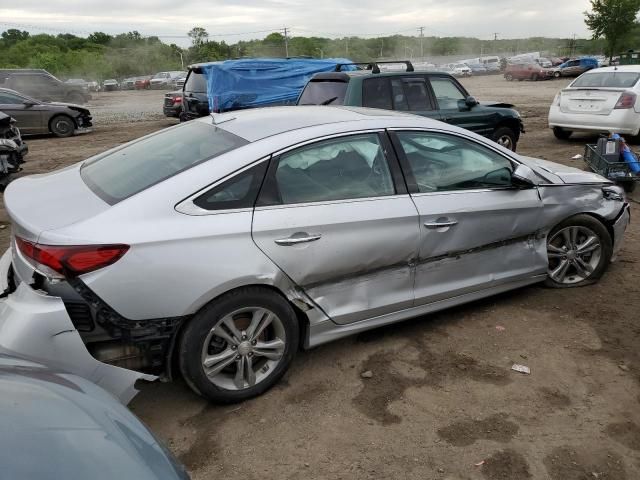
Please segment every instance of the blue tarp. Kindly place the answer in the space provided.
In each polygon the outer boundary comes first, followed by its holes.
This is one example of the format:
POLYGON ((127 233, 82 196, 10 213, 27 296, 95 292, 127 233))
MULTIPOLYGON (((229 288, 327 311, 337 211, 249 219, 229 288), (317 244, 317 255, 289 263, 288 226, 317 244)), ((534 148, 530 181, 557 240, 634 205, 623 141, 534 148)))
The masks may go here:
MULTIPOLYGON (((337 64, 352 63, 346 59, 294 59, 252 59, 230 60, 203 65, 202 70, 207 80, 209 108, 211 112, 220 112, 239 109, 275 105, 285 105, 294 104, 307 81, 316 73, 334 71, 337 64)), ((355 70, 353 65, 342 67, 342 70, 355 70)))

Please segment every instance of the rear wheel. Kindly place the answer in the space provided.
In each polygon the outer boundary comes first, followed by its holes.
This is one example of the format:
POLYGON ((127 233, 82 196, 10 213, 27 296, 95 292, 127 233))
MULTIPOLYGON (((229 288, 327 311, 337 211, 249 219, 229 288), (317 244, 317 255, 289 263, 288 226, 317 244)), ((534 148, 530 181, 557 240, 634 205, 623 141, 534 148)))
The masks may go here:
POLYGON ((561 77, 561 73, 559 71, 555 71, 553 74, 553 75, 555 78, 559 78, 561 77))
POLYGON ((76 126, 74 120, 70 117, 66 115, 57 115, 51 119, 49 126, 51 131, 55 136, 63 138, 73 136, 76 126))
POLYGON ((512 151, 516 151, 517 137, 516 132, 509 127, 502 126, 504 127, 499 127, 493 132, 492 138, 495 142, 508 149, 512 151))
POLYGON ((562 140, 566 140, 570 138, 573 132, 569 130, 566 130, 560 127, 554 127, 553 130, 554 136, 558 139, 562 140))
POLYGON ((533 81, 537 81, 538 79, 538 75, 534 73, 531 77, 532 82, 533 81))
POLYGON ((513 81, 514 78, 512 74, 508 73, 506 74, 505 75, 505 79, 508 81, 513 81))
POLYGON ((588 215, 577 215, 562 222, 551 231, 547 239, 548 267, 548 277, 546 281, 547 286, 558 288, 576 287, 592 284, 601 278, 610 262, 612 254, 612 240, 605 226, 598 220, 588 215))
POLYGON ((299 328, 295 313, 287 301, 277 294, 258 287, 247 287, 228 293, 205 307, 190 321, 181 339, 179 353, 181 371, 186 381, 195 392, 213 401, 223 403, 239 402, 259 395, 275 384, 286 372, 298 348, 299 328))

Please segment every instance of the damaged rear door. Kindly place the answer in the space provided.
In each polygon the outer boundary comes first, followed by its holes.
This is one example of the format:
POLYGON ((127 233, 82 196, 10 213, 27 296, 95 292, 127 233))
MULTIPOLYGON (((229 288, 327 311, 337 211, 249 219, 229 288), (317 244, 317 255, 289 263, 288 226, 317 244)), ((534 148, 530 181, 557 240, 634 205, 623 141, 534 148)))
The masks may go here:
POLYGON ((440 133, 420 131, 398 131, 391 134, 407 179, 408 186, 420 215, 421 236, 416 271, 415 297, 417 305, 428 303, 532 277, 546 272, 547 264, 544 238, 538 234, 541 224, 542 204, 536 188, 520 189, 514 187, 511 181, 512 161, 496 151, 465 137, 440 133))
POLYGON ((408 194, 392 149, 384 132, 366 132, 320 140, 275 156, 271 163, 255 209, 252 231, 257 246, 320 306, 334 322, 344 324, 411 307, 413 303, 414 259, 418 247, 419 231, 417 210, 408 194))

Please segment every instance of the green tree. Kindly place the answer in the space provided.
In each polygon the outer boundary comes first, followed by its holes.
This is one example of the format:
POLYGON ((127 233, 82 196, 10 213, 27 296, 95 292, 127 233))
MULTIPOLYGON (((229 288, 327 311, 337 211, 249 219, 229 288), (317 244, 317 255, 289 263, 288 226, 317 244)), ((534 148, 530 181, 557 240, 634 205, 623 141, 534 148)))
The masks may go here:
POLYGON ((591 12, 585 12, 585 23, 592 32, 594 40, 603 36, 606 41, 606 52, 611 59, 628 35, 636 21, 636 17, 640 8, 640 0, 591 0, 591 12))
POLYGON ((23 40, 26 40, 29 36, 29 32, 25 31, 21 31, 17 29, 8 29, 6 32, 2 32, 1 36, 6 46, 10 46, 15 44, 23 40))
POLYGON ((92 43, 94 43, 100 45, 106 45, 111 41, 112 37, 112 36, 102 32, 94 32, 87 37, 87 40, 92 43))
POLYGON ((192 43, 194 47, 198 47, 204 43, 208 39, 209 35, 207 31, 203 27, 199 27, 195 26, 189 31, 187 35, 192 39, 192 43))

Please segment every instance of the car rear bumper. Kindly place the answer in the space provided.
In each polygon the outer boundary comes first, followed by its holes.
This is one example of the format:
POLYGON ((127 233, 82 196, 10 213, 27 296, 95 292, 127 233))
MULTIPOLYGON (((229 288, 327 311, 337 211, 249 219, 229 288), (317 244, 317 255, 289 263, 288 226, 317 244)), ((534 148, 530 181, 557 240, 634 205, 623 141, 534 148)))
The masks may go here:
POLYGON ((171 107, 163 106, 163 112, 165 116, 170 117, 176 117, 176 118, 180 117, 180 116, 182 109, 181 107, 171 107))
POLYGON ((52 296, 33 288, 25 282, 19 282, 15 290, 7 294, 11 289, 9 277, 12 276, 12 252, 10 248, 0 259, 0 288, 5 292, 4 297, 0 299, 0 346, 10 351, 31 357, 46 364, 83 377, 99 385, 117 397, 125 405, 136 395, 135 382, 139 380, 154 381, 157 377, 136 372, 100 362, 91 356, 69 316, 61 298, 52 296))
POLYGON ((617 133, 635 136, 640 132, 640 114, 636 113, 633 109, 627 109, 613 110, 610 114, 605 115, 570 113, 562 112, 558 106, 554 105, 550 108, 548 122, 550 128, 559 127, 570 131, 596 133, 617 133))

